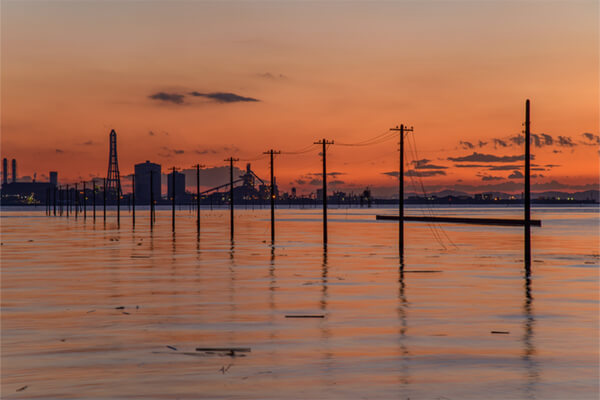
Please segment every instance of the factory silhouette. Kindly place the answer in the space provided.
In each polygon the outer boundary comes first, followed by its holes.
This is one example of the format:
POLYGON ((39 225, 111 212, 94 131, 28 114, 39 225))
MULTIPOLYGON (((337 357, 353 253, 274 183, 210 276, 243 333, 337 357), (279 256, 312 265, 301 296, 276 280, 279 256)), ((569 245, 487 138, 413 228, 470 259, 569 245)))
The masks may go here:
MULTIPOLYGON (((119 171, 117 149, 117 133, 111 129, 109 140, 109 163, 106 178, 94 178, 78 184, 59 184, 57 171, 49 171, 49 181, 40 181, 35 179, 23 181, 17 179, 17 161, 12 159, 12 179, 8 181, 8 158, 3 159, 1 199, 3 205, 39 205, 48 203, 69 201, 73 204, 91 204, 94 199, 112 205, 119 203, 125 205, 134 203, 137 205, 170 204, 174 201, 178 204, 189 204, 196 201, 197 192, 186 190, 186 180, 195 181, 196 170, 191 169, 180 172, 174 168, 166 177, 166 192, 163 192, 163 170, 161 165, 148 160, 134 165, 134 174, 122 178, 119 171), (131 193, 122 193, 125 185, 132 187, 131 193)), ((251 164, 247 163, 244 172, 234 167, 239 176, 233 180, 233 192, 229 191, 231 184, 223 173, 223 184, 199 192, 201 204, 222 205, 230 203, 230 193, 233 193, 234 202, 240 204, 268 204, 271 196, 271 185, 259 177, 251 168, 251 164)), ((323 189, 317 189, 315 193, 308 196, 297 196, 296 188, 291 188, 290 193, 280 193, 274 177, 273 184, 273 193, 277 201, 292 204, 315 204, 322 201, 323 189)), ((359 195, 347 195, 343 192, 335 192, 327 198, 333 203, 342 204, 358 204, 370 206, 372 202, 371 193, 368 188, 359 195)), ((201 169, 198 177, 202 176, 201 169)), ((228 167, 219 167, 228 170, 228 167)))

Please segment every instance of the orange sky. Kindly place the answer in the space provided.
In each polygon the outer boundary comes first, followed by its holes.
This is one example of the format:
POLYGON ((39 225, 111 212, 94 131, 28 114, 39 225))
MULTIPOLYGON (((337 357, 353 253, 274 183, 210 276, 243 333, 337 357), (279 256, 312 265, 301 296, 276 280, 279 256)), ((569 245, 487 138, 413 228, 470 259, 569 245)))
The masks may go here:
MULTIPOLYGON (((510 138, 521 131, 526 97, 532 99, 532 133, 551 135, 547 145, 533 148, 537 170, 533 189, 581 190, 596 187, 599 175, 598 140, 599 113, 598 42, 598 3, 594 1, 476 1, 428 1, 339 3, 253 2, 2 2, 1 156, 19 160, 19 175, 43 174, 58 169, 61 182, 106 175, 108 159, 108 134, 113 127, 118 133, 120 174, 131 174, 134 163, 150 160, 168 166, 189 167, 198 162, 211 166, 223 165, 226 156, 253 159, 269 148, 292 152, 322 137, 348 143, 366 140, 401 122, 413 126, 419 159, 427 159, 417 171, 432 174, 422 178, 428 188, 489 189, 518 192, 521 180, 513 177, 517 162, 461 162, 452 160, 476 153, 503 157, 523 154, 522 146, 509 146, 510 138), (205 94, 223 92, 260 100, 228 102, 190 95, 194 91, 205 94), (156 93, 182 95, 181 103, 149 98, 156 93)), ((398 170, 395 139, 374 146, 354 147, 330 146, 328 167, 344 190, 395 187, 395 178, 384 173, 398 170)), ((285 190, 294 185, 307 194, 317 187, 308 183, 320 169, 320 159, 316 151, 301 155, 283 155, 277 158, 277 181, 285 190)), ((267 160, 254 160, 252 169, 267 179, 267 160)))

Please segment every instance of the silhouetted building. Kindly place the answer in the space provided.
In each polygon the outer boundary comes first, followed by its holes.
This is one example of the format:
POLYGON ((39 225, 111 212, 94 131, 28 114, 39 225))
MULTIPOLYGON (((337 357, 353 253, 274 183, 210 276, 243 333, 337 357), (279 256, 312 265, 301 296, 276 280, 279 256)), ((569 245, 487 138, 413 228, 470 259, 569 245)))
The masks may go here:
POLYGON ((7 158, 3 158, 3 173, 2 171, 3 176, 2 181, 3 185, 6 185, 8 182, 8 162, 7 158))
POLYGON ((12 181, 14 184, 17 180, 17 168, 16 159, 13 158, 12 161, 12 181))
MULTIPOLYGON (((48 194, 48 190, 53 191, 55 186, 48 182, 12 182, 2 186, 2 190, 1 195, 3 204, 41 204, 45 202, 48 194)), ((49 198, 52 198, 51 193, 49 198)))
POLYGON ((49 180, 50 184, 57 185, 58 183, 58 173, 55 171, 50 171, 49 174, 49 180))
POLYGON ((161 165, 146 161, 145 163, 135 164, 135 185, 136 203, 141 204, 150 204, 150 180, 152 174, 152 188, 154 200, 159 202, 161 199, 161 165))
POLYGON ((182 201, 185 196, 185 174, 175 171, 170 174, 168 174, 168 178, 167 191, 168 199, 171 200, 173 195, 173 176, 175 180, 175 193, 176 201, 182 201))

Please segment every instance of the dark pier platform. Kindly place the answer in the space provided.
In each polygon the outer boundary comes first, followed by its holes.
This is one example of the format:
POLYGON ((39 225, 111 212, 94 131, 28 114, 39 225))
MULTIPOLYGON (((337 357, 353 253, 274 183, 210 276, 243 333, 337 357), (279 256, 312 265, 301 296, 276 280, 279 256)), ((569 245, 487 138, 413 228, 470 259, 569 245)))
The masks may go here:
MULTIPOLYGON (((522 219, 485 218, 467 217, 418 216, 404 216, 404 221, 427 222, 452 223, 472 224, 483 225, 517 226, 524 226, 526 222, 522 219)), ((393 215, 376 215, 376 220, 399 220, 399 216, 393 215)), ((530 226, 541 226, 541 220, 530 220, 530 226)))

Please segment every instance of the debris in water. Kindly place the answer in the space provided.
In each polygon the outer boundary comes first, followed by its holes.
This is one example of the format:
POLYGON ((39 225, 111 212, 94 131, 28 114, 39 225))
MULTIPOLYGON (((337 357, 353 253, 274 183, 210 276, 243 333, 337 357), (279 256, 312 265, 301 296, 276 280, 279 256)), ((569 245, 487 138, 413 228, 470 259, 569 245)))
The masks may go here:
POLYGON ((508 334, 511 332, 507 331, 491 331, 491 334, 508 334))
POLYGON ((128 312, 122 312, 122 314, 129 315, 131 314, 128 312))
POLYGON ((115 309, 120 310, 122 310, 126 308, 123 306, 117 306, 119 307, 115 307, 115 309))
POLYGON ((223 366, 219 371, 223 373, 224 374, 228 371, 233 364, 229 364, 227 367, 223 366))
POLYGON ((92 313, 96 311, 95 309, 91 310, 86 312, 87 314, 92 313))
POLYGON ((325 316, 321 314, 319 315, 285 315, 285 318, 324 318, 325 316))
POLYGON ((236 352, 239 353, 251 352, 251 348, 196 348, 196 351, 200 352, 204 352, 207 354, 221 353, 228 356, 234 357, 238 356, 241 357, 245 357, 245 355, 237 355, 236 352))
POLYGON ((173 346, 167 345, 166 347, 172 350, 177 351, 177 348, 173 346))
POLYGON ((28 388, 28 385, 26 385, 16 390, 16 392, 19 392, 23 391, 28 388))

